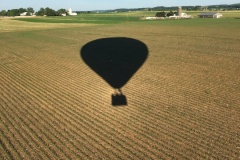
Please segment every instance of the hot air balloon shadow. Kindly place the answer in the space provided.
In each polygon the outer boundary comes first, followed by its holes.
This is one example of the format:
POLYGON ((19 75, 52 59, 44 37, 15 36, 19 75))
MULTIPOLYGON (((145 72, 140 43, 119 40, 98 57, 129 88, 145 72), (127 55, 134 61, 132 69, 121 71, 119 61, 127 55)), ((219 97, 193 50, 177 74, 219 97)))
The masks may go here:
POLYGON ((105 38, 94 40, 84 45, 81 49, 80 53, 81 57, 86 64, 94 71, 106 81, 111 87, 115 89, 115 91, 112 95, 112 106, 118 106, 127 105, 127 100, 126 96, 122 93, 121 89, 144 63, 148 56, 148 49, 146 45, 142 42, 138 40, 130 38, 120 37, 115 37, 113 38, 105 38))

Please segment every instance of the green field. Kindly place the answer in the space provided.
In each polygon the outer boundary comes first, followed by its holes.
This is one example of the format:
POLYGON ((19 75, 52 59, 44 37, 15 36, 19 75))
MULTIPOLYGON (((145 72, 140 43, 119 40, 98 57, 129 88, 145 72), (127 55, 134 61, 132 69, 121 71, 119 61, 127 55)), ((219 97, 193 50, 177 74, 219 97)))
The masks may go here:
MULTIPOLYGON (((185 20, 138 20, 142 16, 154 16, 155 12, 131 12, 129 13, 105 14, 88 14, 75 17, 0 18, 0 144, 0 159, 205 159, 238 159, 240 155, 240 37, 240 12, 223 12, 223 19, 201 19, 197 18, 185 20), (104 73, 98 73, 96 68, 91 68, 82 55, 84 46, 92 44, 101 48, 97 50, 100 55, 104 51, 113 51, 112 55, 117 53, 115 42, 120 42, 131 49, 139 45, 125 43, 124 39, 136 40, 147 47, 147 57, 145 61, 125 84, 121 88, 122 92, 127 98, 127 106, 113 106, 111 96, 114 92, 114 88, 104 78, 104 73), (106 39, 108 43, 98 44, 92 42, 101 42, 106 39)), ((133 63, 118 60, 132 68, 133 63)), ((138 57, 138 52, 134 52, 133 56, 138 57)), ((121 70, 124 74, 127 69, 121 70)), ((127 50, 122 46, 123 51, 127 50)), ((195 16, 195 12, 190 14, 195 16)), ((106 75, 111 77, 111 73, 106 75)), ((91 51, 90 47, 87 51, 91 51)))

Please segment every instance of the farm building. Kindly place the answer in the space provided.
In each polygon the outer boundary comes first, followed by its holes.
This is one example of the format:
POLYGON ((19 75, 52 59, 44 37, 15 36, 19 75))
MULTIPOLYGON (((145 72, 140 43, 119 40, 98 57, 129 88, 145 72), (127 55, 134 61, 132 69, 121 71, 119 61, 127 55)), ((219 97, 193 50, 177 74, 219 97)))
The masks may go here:
POLYGON ((192 18, 192 16, 191 15, 187 15, 187 14, 182 12, 182 8, 180 7, 178 7, 177 12, 175 12, 173 16, 169 16, 169 19, 185 19, 192 18))
POLYGON ((19 15, 21 16, 26 16, 27 14, 27 12, 24 12, 19 15))
POLYGON ((200 18, 218 18, 222 17, 222 14, 217 12, 205 12, 207 13, 202 13, 198 15, 200 18))
MULTIPOLYGON (((28 14, 28 12, 24 12, 19 14, 21 15, 19 16, 27 16, 28 14)), ((33 13, 29 13, 31 17, 32 15, 33 17, 33 13)))
POLYGON ((185 14, 187 13, 179 13, 179 12, 173 15, 174 16, 169 16, 169 19, 183 19, 194 18, 190 15, 185 14))
POLYGON ((194 18, 190 15, 186 15, 188 14, 182 12, 182 8, 180 7, 179 6, 176 13, 175 11, 173 16, 166 17, 168 15, 165 15, 165 17, 146 17, 146 19, 150 20, 155 19, 185 19, 194 18))
POLYGON ((74 13, 71 8, 69 8, 68 13, 70 16, 76 16, 77 14, 78 13, 74 13))

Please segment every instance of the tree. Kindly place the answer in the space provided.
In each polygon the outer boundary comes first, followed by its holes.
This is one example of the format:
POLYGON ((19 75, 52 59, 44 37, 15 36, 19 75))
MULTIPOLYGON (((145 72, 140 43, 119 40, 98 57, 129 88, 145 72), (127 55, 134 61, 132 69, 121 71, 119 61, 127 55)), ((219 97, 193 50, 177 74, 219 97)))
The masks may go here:
POLYGON ((197 5, 199 6, 195 6, 193 10, 197 11, 201 10, 201 6, 197 5))
POLYGON ((60 9, 56 12, 58 13, 56 14, 61 16, 63 14, 67 14, 67 11, 64 9, 60 9))
POLYGON ((172 9, 168 14, 167 12, 167 17, 175 15, 174 14, 172 11, 172 9))
POLYGON ((27 12, 27 10, 23 8, 19 8, 19 10, 18 8, 19 14, 26 12, 27 12))
POLYGON ((7 10, 3 10, 0 12, 0 16, 5 16, 7 12, 5 11, 7 10))
POLYGON ((27 12, 26 16, 31 16, 32 14, 33 13, 27 12))
POLYGON ((34 9, 32 7, 28 7, 27 10, 28 14, 29 12, 31 16, 34 12, 34 9))
POLYGON ((8 16, 20 16, 19 9, 11 9, 13 10, 8 10, 6 14, 8 16))
POLYGON ((155 16, 156 17, 166 17, 166 13, 163 11, 161 12, 157 12, 155 16))
POLYGON ((56 14, 55 10, 52 9, 48 7, 46 9, 45 7, 44 13, 45 15, 50 16, 56 16, 56 14))
POLYGON ((41 9, 37 12, 36 13, 37 16, 44 16, 44 8, 39 8, 41 9))

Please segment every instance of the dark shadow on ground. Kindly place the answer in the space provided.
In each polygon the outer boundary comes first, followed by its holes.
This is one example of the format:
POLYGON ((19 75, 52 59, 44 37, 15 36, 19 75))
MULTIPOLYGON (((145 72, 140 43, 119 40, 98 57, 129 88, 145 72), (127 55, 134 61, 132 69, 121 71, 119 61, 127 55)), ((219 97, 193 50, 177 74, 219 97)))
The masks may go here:
POLYGON ((106 81, 109 85, 115 89, 115 93, 112 96, 112 105, 114 106, 127 105, 127 98, 122 94, 121 89, 130 79, 143 64, 148 56, 148 49, 146 45, 142 42, 138 40, 130 38, 121 37, 117 38, 108 38, 98 39, 90 42, 84 45, 81 50, 80 54, 85 63, 94 71, 106 81))

